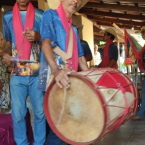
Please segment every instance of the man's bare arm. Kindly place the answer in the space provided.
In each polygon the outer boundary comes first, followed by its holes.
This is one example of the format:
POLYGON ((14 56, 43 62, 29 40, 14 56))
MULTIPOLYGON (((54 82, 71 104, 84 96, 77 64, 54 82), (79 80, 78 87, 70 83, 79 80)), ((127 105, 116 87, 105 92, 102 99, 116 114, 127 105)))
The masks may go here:
POLYGON ((61 89, 63 86, 67 88, 70 87, 70 82, 68 76, 69 73, 70 75, 70 72, 65 70, 60 70, 58 66, 55 61, 55 59, 51 45, 51 40, 47 39, 46 39, 42 41, 42 50, 46 59, 46 60, 50 67, 53 75, 54 75, 55 80, 57 84, 61 89))
POLYGON ((87 62, 84 56, 80 56, 82 57, 79 57, 79 66, 81 70, 88 70, 88 67, 87 62))
POLYGON ((4 64, 6 64, 8 66, 12 66, 11 58, 12 52, 12 43, 10 41, 6 41, 6 45, 3 51, 3 60, 2 60, 4 64))
POLYGON ((6 43, 5 47, 3 51, 3 53, 6 53, 10 55, 12 54, 12 43, 10 41, 6 41, 6 43))

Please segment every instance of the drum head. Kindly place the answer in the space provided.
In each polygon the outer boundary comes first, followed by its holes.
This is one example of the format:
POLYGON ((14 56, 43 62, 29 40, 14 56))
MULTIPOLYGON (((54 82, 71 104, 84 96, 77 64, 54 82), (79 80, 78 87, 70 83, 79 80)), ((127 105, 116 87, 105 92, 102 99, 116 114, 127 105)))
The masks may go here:
POLYGON ((101 96, 88 82, 80 77, 76 76, 70 76, 71 86, 70 88, 65 91, 65 89, 60 89, 55 83, 51 85, 51 87, 47 91, 44 104, 45 106, 45 112, 47 120, 50 126, 57 136, 66 142, 70 144, 80 144, 89 143, 93 141, 98 138, 101 134, 103 130, 105 122, 105 115, 103 106, 101 96))

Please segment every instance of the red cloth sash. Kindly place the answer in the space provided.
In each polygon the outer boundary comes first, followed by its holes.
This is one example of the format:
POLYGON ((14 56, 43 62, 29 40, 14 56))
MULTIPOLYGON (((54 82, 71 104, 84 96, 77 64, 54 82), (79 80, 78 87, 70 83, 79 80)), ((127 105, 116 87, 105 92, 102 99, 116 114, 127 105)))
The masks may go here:
MULTIPOLYGON (((103 59, 101 63, 101 68, 108 67, 109 65, 110 60, 109 57, 109 47, 113 42, 113 40, 109 40, 106 45, 104 49, 103 54, 104 54, 103 59)), ((117 69, 118 67, 117 66, 117 62, 116 62, 113 67, 113 68, 117 69)))
POLYGON ((26 37, 24 39, 24 35, 23 32, 27 30, 27 28, 33 29, 34 23, 35 13, 35 9, 31 3, 28 4, 28 6, 26 16, 24 30, 23 28, 20 12, 18 5, 18 3, 16 2, 13 8, 13 26, 15 34, 16 48, 18 53, 20 53, 19 58, 20 59, 30 59, 31 47, 31 41, 30 43, 26 37), (23 44, 22 44, 23 38, 24 40, 23 44), (22 45, 22 48, 21 46, 22 45))
MULTIPOLYGON (((57 10, 56 10, 59 16, 63 26, 66 32, 66 52, 68 48, 69 35, 70 31, 70 26, 73 26, 72 25, 72 19, 69 20, 69 23, 68 21, 63 7, 62 4, 60 4, 57 10), (68 24, 70 23, 70 25, 68 24)), ((77 40, 74 30, 73 31, 73 51, 72 58, 67 60, 67 61, 71 63, 68 63, 68 68, 74 67, 73 68, 76 72, 78 69, 78 51, 77 40)))

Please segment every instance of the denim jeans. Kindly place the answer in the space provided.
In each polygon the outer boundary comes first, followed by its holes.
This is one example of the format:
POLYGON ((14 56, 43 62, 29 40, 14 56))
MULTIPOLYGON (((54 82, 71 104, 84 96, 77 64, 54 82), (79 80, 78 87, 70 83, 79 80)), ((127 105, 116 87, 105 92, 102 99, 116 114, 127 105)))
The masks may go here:
POLYGON ((47 139, 47 145, 61 145, 62 141, 62 140, 58 138, 54 132, 50 129, 47 139))
POLYGON ((42 92, 37 89, 38 87, 38 77, 26 76, 12 76, 10 80, 10 84, 11 100, 12 112, 12 116, 14 131, 14 138, 16 142, 17 145, 29 145, 29 144, 26 133, 26 126, 25 117, 27 112, 26 101, 27 96, 31 97, 30 98, 34 113, 34 141, 33 145, 43 145, 45 141, 46 133, 46 121, 43 108, 43 104, 44 96, 42 92))
POLYGON ((139 110, 136 115, 140 117, 144 117, 145 109, 145 78, 144 78, 142 87, 141 94, 142 101, 141 102, 141 106, 139 110))

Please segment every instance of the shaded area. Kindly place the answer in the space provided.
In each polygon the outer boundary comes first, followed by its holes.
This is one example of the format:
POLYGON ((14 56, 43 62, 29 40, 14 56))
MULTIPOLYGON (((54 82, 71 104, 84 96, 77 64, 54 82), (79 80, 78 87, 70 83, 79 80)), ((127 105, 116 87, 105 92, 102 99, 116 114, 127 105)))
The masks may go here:
POLYGON ((137 121, 133 120, 130 120, 121 126, 116 130, 115 130, 103 138, 101 140, 94 143, 91 145, 144 145, 145 143, 145 119, 141 120, 137 120, 139 121, 135 120, 137 121))

